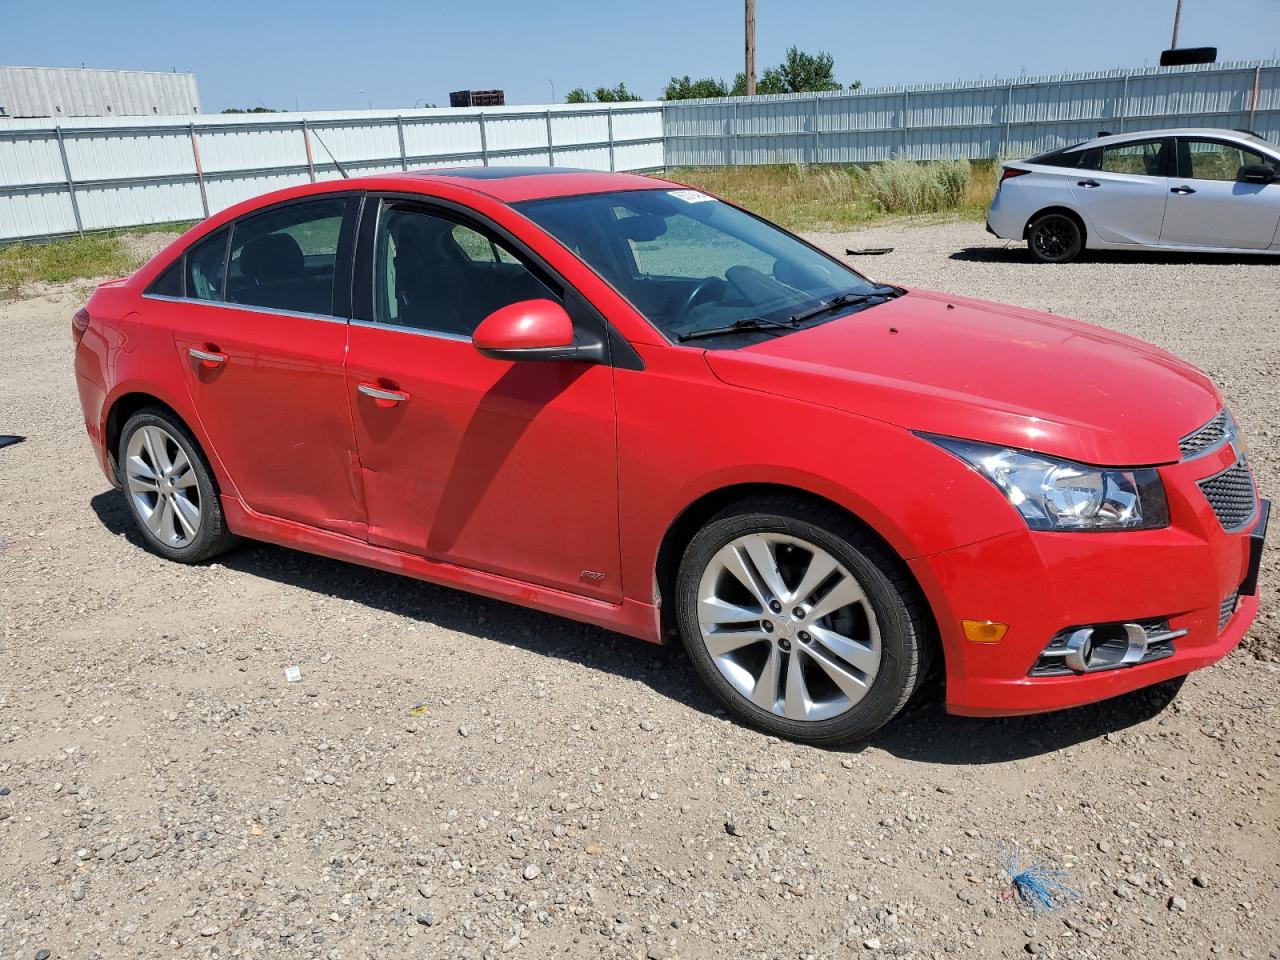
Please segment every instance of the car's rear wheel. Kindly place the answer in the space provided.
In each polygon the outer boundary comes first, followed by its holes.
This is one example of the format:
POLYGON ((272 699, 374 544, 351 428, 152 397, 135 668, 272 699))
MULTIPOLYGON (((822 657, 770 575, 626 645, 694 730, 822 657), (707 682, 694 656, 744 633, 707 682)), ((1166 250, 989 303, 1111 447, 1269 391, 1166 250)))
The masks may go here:
POLYGON ((679 630, 696 669, 722 702, 740 718, 777 735, 819 745, 838 745, 867 737, 897 714, 915 689, 924 668, 926 633, 916 593, 900 561, 849 517, 797 497, 780 496, 746 500, 716 515, 689 543, 679 568, 676 595, 679 630))
POLYGON ((165 558, 184 563, 199 563, 220 554, 235 544, 237 538, 227 529, 211 471, 193 436, 177 418, 162 408, 145 408, 131 415, 121 433, 118 452, 119 473, 127 505, 148 547, 165 558))
POLYGON ((1064 263, 1076 259, 1084 248, 1084 234, 1079 222, 1065 213, 1051 212, 1038 217, 1029 226, 1027 232, 1028 249, 1037 261, 1045 263, 1064 263))

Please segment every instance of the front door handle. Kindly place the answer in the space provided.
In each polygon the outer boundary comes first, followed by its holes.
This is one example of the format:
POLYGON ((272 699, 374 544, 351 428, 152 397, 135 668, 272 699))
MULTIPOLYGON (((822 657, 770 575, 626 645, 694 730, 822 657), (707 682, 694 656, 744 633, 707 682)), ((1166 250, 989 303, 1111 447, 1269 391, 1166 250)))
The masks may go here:
POLYGON ((1098 181, 1090 179, 1078 181, 1077 185, 1081 187, 1094 188, 1100 186, 1098 181))
POLYGON ((357 388, 360 393, 373 399, 388 404, 395 404, 406 402, 410 399, 408 392, 380 387, 375 384, 361 383, 357 388))
POLYGON ((1192 188, 1183 184, 1182 186, 1171 188, 1170 192, 1179 195, 1185 195, 1194 194, 1196 191, 1192 188))
POLYGON ((226 354, 213 350, 209 350, 193 347, 188 350, 190 358, 201 363, 202 366, 209 368, 221 367, 227 362, 228 358, 226 354))

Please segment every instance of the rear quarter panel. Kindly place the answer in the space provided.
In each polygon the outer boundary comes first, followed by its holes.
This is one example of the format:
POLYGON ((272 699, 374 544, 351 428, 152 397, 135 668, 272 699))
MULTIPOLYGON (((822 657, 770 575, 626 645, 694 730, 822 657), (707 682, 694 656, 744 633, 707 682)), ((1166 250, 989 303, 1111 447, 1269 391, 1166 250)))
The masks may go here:
POLYGON ((132 283, 100 287, 86 304, 92 320, 76 351, 75 370, 87 430, 96 447, 106 475, 114 482, 109 463, 116 452, 107 448, 108 418, 116 404, 130 395, 139 394, 152 397, 174 410, 192 432, 209 460, 223 496, 238 496, 235 487, 203 430, 189 396, 170 328, 155 321, 154 313, 132 283))

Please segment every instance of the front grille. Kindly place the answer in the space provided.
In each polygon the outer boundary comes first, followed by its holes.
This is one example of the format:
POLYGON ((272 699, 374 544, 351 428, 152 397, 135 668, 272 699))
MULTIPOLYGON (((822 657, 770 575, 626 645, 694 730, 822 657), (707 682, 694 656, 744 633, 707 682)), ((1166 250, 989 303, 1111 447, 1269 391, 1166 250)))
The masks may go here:
POLYGON ((1222 633, 1234 614, 1238 599, 1238 593, 1233 593, 1221 602, 1218 624, 1218 632, 1222 633))
POLYGON ((1227 437, 1230 431, 1230 420, 1225 408, 1204 425, 1180 440, 1179 445, 1181 454, 1184 459, 1189 459, 1218 444, 1227 437))
POLYGON ((1225 531, 1234 532, 1242 529, 1252 520, 1256 512, 1257 500, 1252 476, 1245 461, 1240 460, 1222 472, 1197 482, 1225 531))

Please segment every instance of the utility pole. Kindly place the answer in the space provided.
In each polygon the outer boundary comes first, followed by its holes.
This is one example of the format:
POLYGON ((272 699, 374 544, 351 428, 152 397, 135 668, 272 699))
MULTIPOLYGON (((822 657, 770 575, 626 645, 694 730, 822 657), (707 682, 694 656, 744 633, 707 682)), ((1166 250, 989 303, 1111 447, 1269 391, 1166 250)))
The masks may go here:
POLYGON ((1182 7, 1182 0, 1177 0, 1176 5, 1171 45, 1171 49, 1176 49, 1177 47, 1181 11, 1182 7))
POLYGON ((755 55, 755 0, 745 0, 745 92, 747 96, 754 96, 756 84, 755 55))

